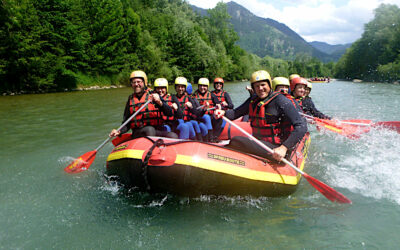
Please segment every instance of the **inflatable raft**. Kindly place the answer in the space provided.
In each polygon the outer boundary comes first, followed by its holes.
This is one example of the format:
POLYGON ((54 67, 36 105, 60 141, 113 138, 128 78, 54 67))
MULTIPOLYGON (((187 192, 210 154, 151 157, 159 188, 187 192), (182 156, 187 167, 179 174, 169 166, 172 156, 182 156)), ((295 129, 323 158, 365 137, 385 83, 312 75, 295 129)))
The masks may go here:
MULTIPOLYGON (((302 176, 288 166, 271 161, 261 157, 241 152, 215 144, 195 141, 160 138, 143 137, 124 142, 115 147, 107 158, 107 175, 116 177, 120 183, 129 188, 135 187, 143 191, 158 193, 169 193, 189 197, 196 197, 202 195, 240 195, 263 196, 285 196, 293 193, 296 189, 302 176)), ((310 140, 308 132, 288 158, 300 169, 303 169, 307 156, 310 140)))
MULTIPOLYGON (((220 140, 230 140, 232 137, 237 136, 241 136, 243 135, 238 129, 234 127, 229 124, 225 124, 218 138, 220 140)), ((132 139, 132 134, 130 133, 126 133, 122 135, 115 138, 112 142, 114 146, 115 146, 124 142, 132 139)), ((234 122, 243 129, 247 132, 251 133, 252 130, 249 122, 245 122, 240 120, 241 119, 238 119, 234 121, 234 122)))

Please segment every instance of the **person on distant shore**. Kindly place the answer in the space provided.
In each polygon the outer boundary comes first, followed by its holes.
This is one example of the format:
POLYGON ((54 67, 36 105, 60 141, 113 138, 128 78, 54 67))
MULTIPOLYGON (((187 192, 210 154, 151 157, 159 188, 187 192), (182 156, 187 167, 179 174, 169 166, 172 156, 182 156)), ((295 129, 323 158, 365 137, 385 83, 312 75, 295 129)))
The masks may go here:
POLYGON ((317 109, 313 101, 309 95, 311 91, 312 87, 312 83, 308 82, 307 81, 307 85, 305 89, 305 95, 303 99, 302 100, 302 108, 305 114, 322 119, 327 119, 331 120, 332 118, 324 114, 317 109))
POLYGON ((123 119, 123 123, 128 119, 144 104, 149 100, 152 101, 143 109, 126 125, 118 131, 113 129, 108 136, 113 137, 126 133, 130 129, 132 129, 132 138, 135 138, 147 136, 155 136, 162 133, 164 121, 162 115, 169 116, 173 115, 171 108, 167 104, 157 93, 151 93, 148 88, 148 82, 146 73, 140 70, 131 72, 130 81, 133 91, 133 92, 129 97, 125 107, 123 119))
MULTIPOLYGON (((206 78, 200 78, 198 81, 198 89, 191 96, 198 101, 200 106, 204 113, 202 117, 200 117, 200 121, 201 121, 206 125, 208 129, 205 140, 211 142, 215 142, 221 131, 222 124, 222 120, 218 119, 218 120, 213 116, 214 108, 221 109, 221 105, 219 100, 216 95, 212 93, 208 90, 209 86, 209 80, 206 78)), ((203 135, 204 137, 204 132, 203 135)))
POLYGON ((272 91, 272 83, 271 78, 268 72, 264 70, 260 70, 253 73, 250 80, 252 88, 257 97, 250 97, 241 105, 235 109, 222 110, 220 109, 215 111, 215 115, 218 119, 224 115, 232 121, 248 113, 250 117, 253 136, 262 141, 264 144, 273 149, 273 154, 271 154, 247 137, 239 136, 233 137, 227 147, 268 158, 280 161, 301 141, 307 131, 307 124, 296 109, 288 99, 280 93, 272 91))

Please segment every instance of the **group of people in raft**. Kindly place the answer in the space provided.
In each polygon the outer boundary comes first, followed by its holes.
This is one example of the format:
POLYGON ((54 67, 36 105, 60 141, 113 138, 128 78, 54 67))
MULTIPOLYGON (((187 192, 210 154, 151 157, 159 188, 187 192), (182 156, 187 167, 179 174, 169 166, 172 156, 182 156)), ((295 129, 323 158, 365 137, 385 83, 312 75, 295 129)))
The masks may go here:
POLYGON ((284 77, 276 77, 272 80, 270 74, 264 70, 260 70, 253 73, 250 80, 251 88, 248 88, 250 96, 245 102, 235 109, 229 94, 223 89, 224 81, 221 77, 214 78, 214 91, 209 91, 209 81, 206 77, 198 79, 198 89, 193 93, 188 93, 188 86, 191 86, 185 77, 177 77, 174 84, 176 93, 172 95, 168 93, 168 81, 164 78, 157 78, 153 83, 154 90, 149 89, 147 75, 142 71, 138 70, 132 72, 130 76, 130 83, 134 91, 129 97, 124 110, 123 122, 130 118, 137 110, 150 100, 149 104, 145 107, 126 125, 119 130, 112 130, 108 136, 113 137, 121 135, 132 129, 132 139, 147 136, 159 136, 172 138, 189 139, 210 142, 217 142, 225 122, 221 117, 225 116, 231 121, 247 115, 251 125, 252 135, 274 150, 271 154, 248 138, 243 136, 236 136, 225 146, 244 152, 279 161, 295 148, 296 144, 301 141, 307 131, 307 123, 301 113, 324 119, 332 119, 317 110, 309 94, 312 88, 311 84, 305 79, 296 74, 290 75, 289 79, 284 77))

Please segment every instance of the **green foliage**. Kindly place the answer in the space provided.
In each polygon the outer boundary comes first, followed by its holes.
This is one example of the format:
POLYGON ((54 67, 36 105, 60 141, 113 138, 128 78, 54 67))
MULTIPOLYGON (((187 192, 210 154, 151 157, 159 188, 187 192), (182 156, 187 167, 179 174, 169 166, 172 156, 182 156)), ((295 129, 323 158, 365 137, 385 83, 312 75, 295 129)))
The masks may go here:
MULTIPOLYGON (((272 75, 287 75, 294 72, 304 75, 324 75, 328 71, 323 63, 308 57, 302 57, 292 62, 267 57, 262 59, 256 55, 248 53, 236 44, 239 38, 237 33, 233 30, 227 10, 227 5, 221 2, 213 9, 209 10, 209 17, 202 17, 193 12, 189 5, 182 0, 42 0, 3 0, 0 9, 0 91, 55 91, 93 85, 127 84, 129 74, 132 70, 141 69, 147 73, 150 82, 159 77, 164 77, 172 82, 176 76, 185 76, 192 82, 196 82, 199 77, 223 77, 227 80, 237 80, 249 78, 253 71, 264 68, 270 71, 272 75)), ((274 44, 276 51, 286 46, 274 44)), ((388 71, 383 67, 382 72, 388 71)))
POLYGON ((382 4, 375 10, 375 15, 374 19, 365 25, 365 29, 362 37, 351 46, 337 64, 335 70, 335 77, 351 79, 356 78, 373 81, 391 81, 399 79, 399 72, 400 38, 400 10, 396 5, 382 4))
POLYGON ((287 61, 280 59, 276 59, 269 57, 264 57, 261 61, 261 66, 269 71, 270 74, 275 77, 278 76, 282 76, 287 77, 291 74, 295 73, 300 75, 304 77, 327 76, 332 76, 333 69, 335 64, 332 62, 324 64, 318 60, 307 55, 302 56, 298 56, 294 61, 287 61))

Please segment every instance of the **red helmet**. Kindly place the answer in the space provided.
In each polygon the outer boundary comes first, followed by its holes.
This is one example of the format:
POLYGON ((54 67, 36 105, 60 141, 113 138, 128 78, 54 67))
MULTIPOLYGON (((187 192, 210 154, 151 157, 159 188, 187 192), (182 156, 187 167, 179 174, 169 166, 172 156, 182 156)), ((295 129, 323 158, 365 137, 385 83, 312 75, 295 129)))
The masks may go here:
POLYGON ((224 84, 224 82, 223 78, 218 77, 214 79, 214 83, 220 83, 224 84))
POLYGON ((293 78, 290 82, 290 90, 293 91, 294 91, 295 87, 299 84, 307 86, 308 83, 306 79, 301 77, 295 77, 297 78, 293 78))

